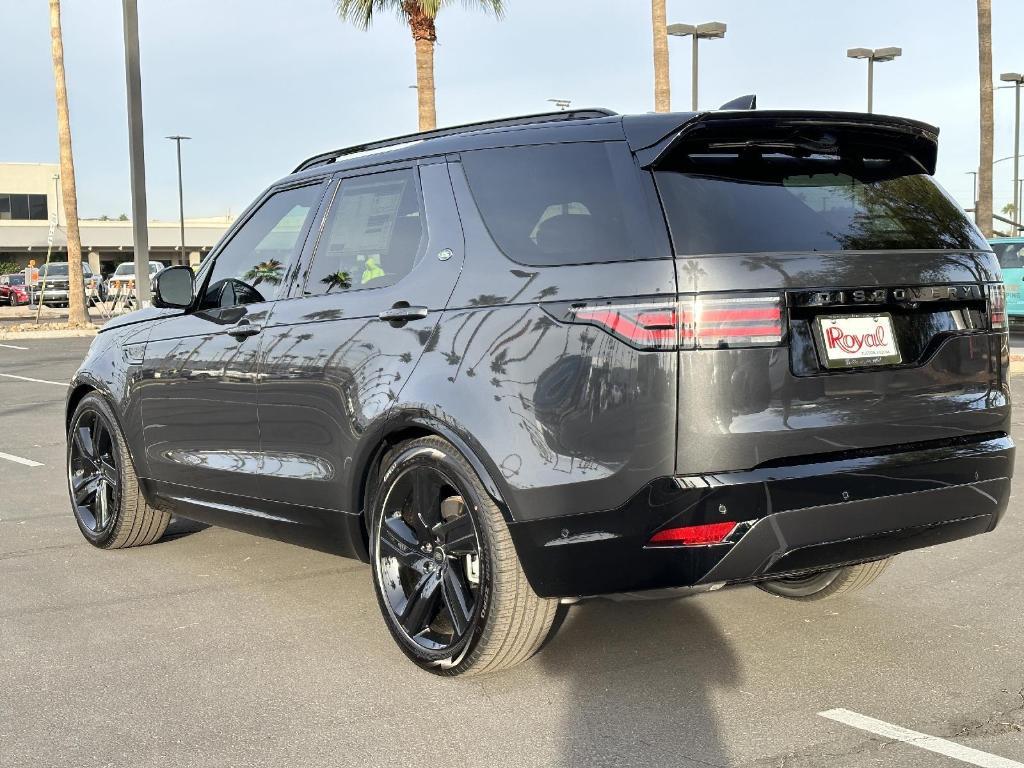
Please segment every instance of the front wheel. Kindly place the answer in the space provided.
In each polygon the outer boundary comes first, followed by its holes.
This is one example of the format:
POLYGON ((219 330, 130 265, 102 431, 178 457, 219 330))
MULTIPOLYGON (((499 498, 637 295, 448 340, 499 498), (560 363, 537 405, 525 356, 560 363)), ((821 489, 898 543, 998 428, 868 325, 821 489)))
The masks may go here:
POLYGON ((837 598, 864 588, 876 580, 892 561, 892 557, 881 560, 844 567, 822 572, 761 582, 756 585, 766 592, 789 599, 804 601, 814 601, 837 598))
POLYGON ((487 493, 472 467, 450 443, 437 437, 425 437, 402 444, 385 456, 371 507, 370 544, 373 579, 378 601, 388 629, 403 652, 422 669, 441 675, 477 674, 510 667, 531 657, 548 638, 558 610, 558 601, 536 596, 522 571, 502 513, 487 493))
POLYGON ((139 487, 134 465, 114 413, 101 396, 91 392, 80 401, 72 417, 67 439, 67 465, 70 499, 75 518, 84 537, 94 546, 105 549, 125 548, 153 543, 162 536, 170 520, 169 514, 148 504, 139 487))

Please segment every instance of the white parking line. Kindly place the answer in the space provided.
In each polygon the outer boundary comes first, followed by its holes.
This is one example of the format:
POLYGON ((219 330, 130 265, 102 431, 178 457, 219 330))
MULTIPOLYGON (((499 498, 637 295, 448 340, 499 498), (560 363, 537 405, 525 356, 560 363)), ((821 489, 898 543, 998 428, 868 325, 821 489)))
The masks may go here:
POLYGON ((18 350, 27 351, 29 348, 24 347, 15 345, 5 344, 0 343, 0 347, 18 350))
POLYGON ((1024 768, 1024 763, 997 756, 923 733, 907 729, 841 708, 818 713, 820 716, 890 739, 902 742, 973 765, 985 768, 1024 768))
POLYGON ((0 452, 0 458, 27 466, 32 467, 44 466, 42 463, 5 453, 0 452))
POLYGON ((40 379, 10 374, 4 374, 0 373, 0 377, 15 379, 29 382, 55 385, 64 387, 68 387, 68 382, 60 382, 40 379))

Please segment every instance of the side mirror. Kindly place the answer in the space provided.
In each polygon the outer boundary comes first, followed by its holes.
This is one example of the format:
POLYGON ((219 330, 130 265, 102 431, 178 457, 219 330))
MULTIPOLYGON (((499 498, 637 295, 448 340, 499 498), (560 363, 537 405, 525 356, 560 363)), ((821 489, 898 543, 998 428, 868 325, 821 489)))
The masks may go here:
POLYGON ((193 299, 193 288, 194 276, 190 267, 184 266, 172 266, 161 271, 152 278, 153 306, 161 308, 184 308, 189 306, 193 299))

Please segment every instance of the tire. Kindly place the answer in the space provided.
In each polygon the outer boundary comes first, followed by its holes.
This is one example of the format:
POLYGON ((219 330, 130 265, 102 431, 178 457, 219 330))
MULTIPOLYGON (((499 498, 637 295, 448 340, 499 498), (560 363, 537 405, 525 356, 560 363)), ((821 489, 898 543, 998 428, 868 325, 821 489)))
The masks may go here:
POLYGON ((369 544, 374 588, 385 623, 399 648, 422 669, 443 676, 474 675, 505 669, 531 658, 549 638, 559 609, 559 600, 539 598, 532 590, 521 567, 503 516, 467 460, 448 442, 433 435, 403 443, 384 456, 370 507, 369 544))
POLYGON ((889 558, 802 576, 757 583, 759 588, 771 594, 788 599, 808 602, 838 598, 861 590, 873 582, 886 570, 893 558, 889 558))
POLYGON ((101 549, 118 549, 150 544, 161 538, 170 520, 170 514, 148 504, 140 489, 135 468, 116 417, 104 399, 96 393, 88 393, 79 403, 71 419, 67 442, 67 463, 70 503, 80 530, 88 542, 101 549), (80 490, 76 501, 76 487, 80 490))

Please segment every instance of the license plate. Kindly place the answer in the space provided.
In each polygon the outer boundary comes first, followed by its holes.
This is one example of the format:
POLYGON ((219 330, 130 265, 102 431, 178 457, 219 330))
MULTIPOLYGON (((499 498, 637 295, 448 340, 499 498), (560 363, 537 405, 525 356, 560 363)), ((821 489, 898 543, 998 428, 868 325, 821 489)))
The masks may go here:
POLYGON ((891 315, 885 313, 874 315, 819 316, 816 321, 817 341, 827 367, 831 369, 900 364, 902 361, 893 331, 891 315))

